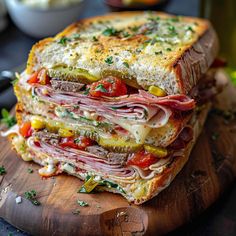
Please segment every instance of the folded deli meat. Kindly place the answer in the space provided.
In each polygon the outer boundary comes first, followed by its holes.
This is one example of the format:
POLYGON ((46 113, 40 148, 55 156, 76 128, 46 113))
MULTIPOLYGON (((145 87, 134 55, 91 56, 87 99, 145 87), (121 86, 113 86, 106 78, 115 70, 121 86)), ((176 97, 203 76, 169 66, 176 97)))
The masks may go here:
POLYGON ((85 193, 105 190, 123 195, 130 202, 140 204, 152 198, 169 185, 187 161, 191 150, 201 130, 210 107, 210 98, 218 92, 214 80, 214 70, 210 68, 217 54, 218 42, 214 31, 209 22, 201 19, 176 16, 153 12, 125 12, 106 15, 83 20, 70 26, 53 38, 47 38, 35 44, 30 52, 26 70, 20 75, 14 86, 18 101, 16 109, 17 125, 4 134, 10 137, 13 147, 24 161, 33 161, 42 166, 38 173, 45 178, 65 172, 84 181, 79 191, 85 193))

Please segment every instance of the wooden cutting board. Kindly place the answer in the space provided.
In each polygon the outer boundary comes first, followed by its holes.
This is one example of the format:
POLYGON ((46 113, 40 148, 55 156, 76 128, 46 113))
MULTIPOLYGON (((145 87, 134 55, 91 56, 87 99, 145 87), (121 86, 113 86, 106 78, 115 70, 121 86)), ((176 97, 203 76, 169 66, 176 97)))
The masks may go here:
MULTIPOLYGON (((69 235, 113 235, 162 235, 185 223, 198 215, 212 204, 219 196, 233 181, 236 175, 236 119, 228 120, 221 115, 211 113, 187 164, 170 186, 156 197, 141 206, 129 205, 123 197, 111 193, 83 194, 76 193, 82 183, 77 178, 64 175, 48 179, 41 179, 36 171, 40 168, 32 163, 27 163, 23 161, 11 150, 10 145, 6 139, 0 138, 0 166, 4 165, 7 171, 6 175, 0 177, 0 217, 19 228, 34 235, 52 236, 69 235), (38 199, 42 204, 37 207, 23 197, 25 192, 34 189, 38 194, 38 199), (89 203, 89 207, 80 207, 77 203, 78 198, 89 203), (22 196, 22 204, 17 204, 15 200, 17 196, 22 196), (72 213, 79 208, 80 213, 76 215, 72 213), (34 172, 28 173, 28 168, 32 168, 34 172)), ((228 110, 236 107, 236 91, 230 83, 216 101, 217 107, 228 110)))

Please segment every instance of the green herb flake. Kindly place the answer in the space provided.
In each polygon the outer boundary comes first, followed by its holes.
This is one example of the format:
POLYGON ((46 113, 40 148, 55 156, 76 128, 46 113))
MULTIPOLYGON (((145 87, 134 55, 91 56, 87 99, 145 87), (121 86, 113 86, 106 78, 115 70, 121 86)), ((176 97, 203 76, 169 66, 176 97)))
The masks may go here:
POLYGON ((90 90, 90 88, 86 88, 84 92, 83 93, 84 95, 88 95, 90 90))
POLYGON ((172 49, 170 48, 166 48, 166 51, 172 51, 172 49))
POLYGON ((121 32, 112 27, 110 27, 106 29, 101 33, 105 36, 115 36, 119 34, 121 32))
POLYGON ((40 202, 36 199, 37 195, 37 192, 34 190, 29 190, 31 191, 26 191, 24 194, 25 198, 29 200, 33 205, 39 206, 40 204, 40 202))
POLYGON ((127 62, 123 62, 123 65, 128 68, 129 68, 129 64, 127 62))
POLYGON ((4 166, 0 166, 0 175, 3 175, 7 173, 4 166))
POLYGON ((105 92, 106 94, 107 90, 104 88, 103 84, 99 84, 96 88, 95 91, 105 92))
POLYGON ((77 33, 76 33, 72 35, 72 38, 76 40, 80 39, 81 37, 81 35, 77 33))
POLYGON ((125 31, 122 33, 122 36, 125 38, 127 38, 131 36, 130 33, 129 33, 125 31))
POLYGON ((16 120, 14 116, 11 116, 9 112, 4 108, 1 110, 2 119, 0 121, 1 124, 6 124, 8 128, 9 128, 15 125, 16 124, 16 120))
POLYGON ((113 64, 113 58, 114 57, 110 56, 105 59, 105 63, 109 64, 109 65, 113 64))
POLYGON ((58 43, 63 45, 63 46, 67 45, 65 44, 70 41, 70 39, 66 37, 62 37, 58 42, 58 43))
POLYGON ((171 25, 167 27, 169 28, 168 29, 171 35, 173 36, 177 35, 176 28, 172 25, 171 25))
POLYGON ((133 32, 137 32, 139 30, 140 26, 134 26, 129 29, 133 32))
POLYGON ((219 133, 213 132, 211 136, 211 139, 214 141, 218 139, 220 135, 219 133))
POLYGON ((96 42, 98 41, 98 38, 95 36, 93 36, 92 39, 95 43, 96 42))
POLYGON ((90 205, 86 202, 81 200, 77 200, 77 203, 80 205, 78 206, 85 207, 90 205))
POLYGON ((179 22, 180 20, 180 19, 177 15, 177 17, 170 18, 170 21, 173 22, 179 22))
POLYGON ((189 31, 190 31, 194 33, 195 32, 193 28, 190 26, 188 26, 186 30, 189 31))
POLYGON ((78 215, 80 214, 80 211, 81 210, 77 209, 71 212, 73 213, 71 214, 78 215))
POLYGON ((27 171, 30 175, 31 174, 34 172, 33 169, 29 168, 28 167, 27 171))

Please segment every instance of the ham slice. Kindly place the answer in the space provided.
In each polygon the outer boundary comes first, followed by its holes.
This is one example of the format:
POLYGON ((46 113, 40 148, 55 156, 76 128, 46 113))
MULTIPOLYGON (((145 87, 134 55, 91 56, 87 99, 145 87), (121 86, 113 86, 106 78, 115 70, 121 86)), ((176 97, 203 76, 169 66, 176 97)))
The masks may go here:
POLYGON ((151 128, 158 128, 164 126, 168 121, 174 110, 185 111, 192 110, 195 106, 194 100, 185 95, 171 95, 163 97, 156 97, 142 90, 139 91, 139 93, 117 97, 105 97, 99 98, 93 97, 79 93, 67 92, 61 92, 55 91, 49 86, 36 85, 33 89, 34 95, 38 96, 40 100, 54 104, 58 106, 61 106, 76 114, 81 114, 81 110, 84 111, 94 112, 99 115, 113 122, 118 119, 124 119, 132 124, 146 125, 151 128))
POLYGON ((156 173, 160 173, 165 169, 167 164, 171 162, 171 157, 166 159, 162 159, 158 160, 155 164, 151 165, 149 169, 145 171, 135 166, 131 166, 125 167, 122 163, 112 162, 107 157, 103 156, 99 156, 95 154, 84 151, 79 150, 70 148, 63 148, 58 145, 54 145, 48 142, 42 140, 35 142, 34 137, 30 137, 27 141, 28 148, 32 155, 47 156, 51 160, 58 161, 64 163, 70 163, 76 167, 77 171, 82 172, 91 172, 104 177, 107 177, 112 180, 117 181, 121 183, 134 183, 136 179, 141 178, 146 179, 150 179, 154 177, 156 173))
POLYGON ((131 176, 134 172, 133 168, 129 167, 123 167, 122 164, 116 162, 112 164, 106 157, 102 157, 85 151, 69 148, 63 148, 58 145, 54 145, 48 142, 44 141, 37 141, 37 145, 34 141, 34 138, 32 137, 27 140, 28 145, 35 153, 42 153, 43 156, 47 155, 50 157, 59 161, 71 163, 80 169, 88 171, 98 172, 104 175, 113 175, 122 177, 131 176))

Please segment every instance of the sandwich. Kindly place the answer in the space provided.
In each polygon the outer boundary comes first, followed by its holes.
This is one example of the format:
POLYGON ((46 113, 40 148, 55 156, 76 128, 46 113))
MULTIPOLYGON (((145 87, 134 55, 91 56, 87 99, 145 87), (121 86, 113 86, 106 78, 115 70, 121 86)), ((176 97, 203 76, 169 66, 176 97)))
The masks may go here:
POLYGON ((17 125, 8 131, 13 147, 24 161, 34 161, 40 165, 39 174, 45 178, 64 173, 75 176, 84 181, 78 192, 87 193, 94 191, 107 191, 120 194, 133 204, 141 204, 155 196, 169 185, 188 160, 191 151, 203 126, 211 105, 211 97, 218 92, 214 76, 215 70, 210 68, 218 53, 218 42, 216 34, 210 23, 204 19, 177 16, 156 12, 122 12, 85 19, 71 25, 54 37, 42 40, 34 45, 29 55, 26 69, 19 77, 18 81, 13 85, 18 101, 16 108, 17 125))

